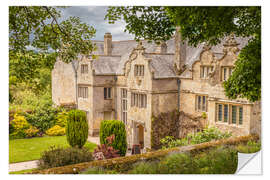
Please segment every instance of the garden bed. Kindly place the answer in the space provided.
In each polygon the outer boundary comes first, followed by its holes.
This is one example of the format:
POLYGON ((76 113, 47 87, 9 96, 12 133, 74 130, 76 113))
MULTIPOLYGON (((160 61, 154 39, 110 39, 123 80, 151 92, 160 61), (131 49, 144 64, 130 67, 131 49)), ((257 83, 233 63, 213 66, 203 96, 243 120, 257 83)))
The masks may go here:
POLYGON ((251 140, 258 140, 258 136, 248 135, 250 136, 233 137, 226 139, 198 144, 194 145, 179 147, 172 148, 170 149, 160 150, 143 154, 129 156, 110 159, 83 163, 66 166, 53 168, 49 169, 33 171, 32 174, 76 174, 81 172, 88 168, 93 167, 101 167, 115 170, 117 172, 124 172, 131 168, 133 164, 139 162, 143 160, 154 160, 163 157, 172 153, 189 152, 200 152, 209 148, 214 147, 221 145, 236 145, 247 142, 251 140))

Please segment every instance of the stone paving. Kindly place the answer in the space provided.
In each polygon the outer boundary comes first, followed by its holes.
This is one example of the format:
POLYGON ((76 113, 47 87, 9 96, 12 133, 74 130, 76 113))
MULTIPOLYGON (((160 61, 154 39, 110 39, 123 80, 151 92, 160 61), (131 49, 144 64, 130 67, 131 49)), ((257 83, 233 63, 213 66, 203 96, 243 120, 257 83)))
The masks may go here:
POLYGON ((35 161, 30 161, 15 163, 9 164, 9 172, 18 171, 29 169, 33 169, 38 167, 37 164, 38 160, 33 160, 35 161))
MULTIPOLYGON (((37 168, 37 164, 38 160, 33 160, 35 161, 30 161, 15 163, 9 164, 9 172, 18 171, 29 169, 32 169, 37 168)), ((99 137, 90 137, 89 135, 88 140, 89 141, 99 145, 100 144, 99 137)))

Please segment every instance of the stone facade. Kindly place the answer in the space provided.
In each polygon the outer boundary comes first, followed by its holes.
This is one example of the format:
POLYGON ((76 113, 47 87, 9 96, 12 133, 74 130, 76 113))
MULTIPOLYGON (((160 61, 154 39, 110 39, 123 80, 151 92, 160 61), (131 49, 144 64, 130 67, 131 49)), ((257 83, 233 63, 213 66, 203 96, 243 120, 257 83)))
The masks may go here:
POLYGON ((200 44, 197 48, 188 46, 184 43, 178 42, 181 37, 177 36, 173 39, 158 45, 144 41, 138 43, 135 41, 112 41, 110 33, 106 33, 104 37, 104 41, 95 41, 98 50, 92 53, 97 55, 98 59, 93 59, 91 55, 88 57, 84 57, 79 60, 76 68, 70 64, 66 64, 58 59, 52 72, 52 97, 55 104, 59 105, 67 103, 74 103, 78 105, 78 109, 86 111, 89 125, 89 134, 92 136, 97 136, 99 131, 99 127, 102 120, 109 119, 117 119, 123 121, 126 125, 127 137, 129 148, 134 144, 140 144, 146 148, 151 148, 151 120, 152 116, 157 116, 161 113, 175 110, 182 111, 195 117, 200 116, 205 112, 207 124, 216 126, 222 130, 231 131, 236 135, 243 135, 253 133, 260 134, 260 102, 252 103, 244 99, 230 100, 225 96, 222 85, 223 79, 229 76, 238 54, 239 48, 243 47, 247 40, 240 39, 240 46, 233 37, 230 37, 220 45, 214 47, 210 47, 200 44), (76 87, 78 96, 76 101, 76 87), (77 80, 75 75, 77 71, 77 80), (224 74, 224 67, 226 71, 224 74))

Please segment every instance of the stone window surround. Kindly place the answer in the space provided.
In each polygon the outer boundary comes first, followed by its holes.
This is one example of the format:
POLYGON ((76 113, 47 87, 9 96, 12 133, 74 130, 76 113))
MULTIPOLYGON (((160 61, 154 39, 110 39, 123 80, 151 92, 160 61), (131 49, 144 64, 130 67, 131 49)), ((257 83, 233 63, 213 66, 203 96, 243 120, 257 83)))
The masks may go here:
POLYGON ((134 76, 144 76, 144 65, 137 64, 135 65, 134 66, 134 76))
POLYGON ((195 111, 200 112, 207 112, 208 110, 208 95, 204 94, 196 94, 195 97, 195 111), (201 97, 201 101, 200 108, 198 108, 198 101, 199 97, 201 97), (205 102, 204 106, 205 106, 204 110, 203 110, 202 106, 203 108, 203 97, 205 97, 205 102))
POLYGON ((112 99, 112 87, 104 87, 104 99, 107 100, 112 99))
POLYGON ((242 127, 244 123, 243 114, 243 105, 239 104, 232 103, 220 102, 216 102, 215 105, 216 110, 215 111, 215 123, 222 124, 224 124, 232 126, 242 127), (236 107, 236 124, 232 123, 232 108, 233 106, 236 107), (224 109, 225 105, 228 105, 228 116, 227 122, 224 122, 224 109), (219 110, 219 105, 222 105, 222 121, 219 121, 219 114, 218 116, 219 110), (242 124, 239 123, 239 119, 240 113, 239 114, 240 109, 241 107, 242 114, 241 112, 242 120, 242 124))
POLYGON ((220 75, 221 81, 225 81, 228 80, 228 79, 232 73, 233 71, 234 66, 221 66, 220 71, 221 74, 220 75), (225 70, 225 74, 224 72, 225 70))
POLYGON ((88 72, 88 64, 81 64, 81 74, 87 74, 88 72))
POLYGON ((214 67, 212 66, 214 65, 200 65, 200 78, 203 79, 207 79, 210 72, 211 73, 212 72, 214 67))
POLYGON ((78 86, 78 97, 81 98, 88 98, 88 87, 84 86, 78 86))
POLYGON ((146 108, 147 108, 147 94, 143 93, 133 92, 131 92, 131 107, 146 108))

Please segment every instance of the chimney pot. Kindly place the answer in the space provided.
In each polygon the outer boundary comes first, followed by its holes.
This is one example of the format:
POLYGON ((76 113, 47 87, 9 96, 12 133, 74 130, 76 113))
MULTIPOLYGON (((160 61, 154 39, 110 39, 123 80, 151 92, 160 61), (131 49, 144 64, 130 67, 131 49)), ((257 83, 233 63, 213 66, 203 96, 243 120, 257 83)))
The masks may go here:
POLYGON ((104 39, 104 55, 111 55, 112 53, 112 37, 111 33, 107 32, 106 34, 105 32, 104 39))

